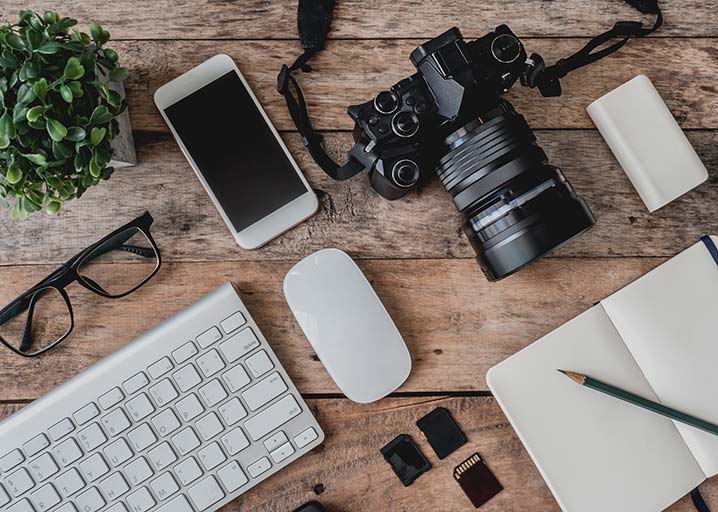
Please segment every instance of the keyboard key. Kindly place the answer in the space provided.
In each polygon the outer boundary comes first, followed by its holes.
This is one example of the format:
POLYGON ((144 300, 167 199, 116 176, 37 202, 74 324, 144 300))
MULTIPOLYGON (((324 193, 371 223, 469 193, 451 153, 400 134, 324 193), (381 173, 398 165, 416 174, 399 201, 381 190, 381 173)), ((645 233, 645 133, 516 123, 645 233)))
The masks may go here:
POLYGON ((254 411, 258 409, 280 395, 288 389, 279 373, 275 372, 268 377, 244 391, 242 395, 250 410, 254 411))
POLYGON ((72 495, 81 489, 85 487, 85 483, 77 469, 73 468, 57 477, 54 482, 62 495, 66 498, 72 495))
POLYGON ((65 418, 50 428, 48 432, 52 441, 57 441, 61 439, 66 435, 74 431, 74 426, 72 422, 69 418, 65 418))
POLYGON ((222 401, 228 396, 222 385, 218 379, 215 379, 199 388, 199 394, 205 403, 210 408, 222 401))
POLYGON ((266 439, 263 443, 266 449, 270 452, 289 441, 288 440, 284 432, 280 431, 266 439))
POLYGON ((151 420, 156 429, 162 437, 169 435, 180 427, 181 423, 172 409, 167 409, 153 418, 151 420))
POLYGON ((89 403, 74 413, 73 416, 75 420, 78 425, 83 425, 87 423, 99 415, 100 411, 94 403, 89 403))
POLYGON ((10 507, 6 512, 36 512, 30 503, 27 499, 23 499, 22 501, 15 504, 10 507))
POLYGON ((235 397, 219 407, 218 411, 228 426, 233 425, 248 415, 238 398, 235 397))
POLYGON ((218 352, 214 349, 209 352, 201 356, 197 359, 197 363, 205 377, 210 377, 226 367, 218 352))
POLYGON ((177 457, 170 446, 168 442, 163 442, 155 448, 149 451, 148 454, 150 460, 157 471, 161 471, 176 461, 177 461, 177 457))
POLYGON ((140 372, 124 382, 123 387, 128 395, 132 395, 149 384, 149 380, 143 372, 140 372))
POLYGON ((14 468, 25 460, 24 455, 20 451, 16 449, 8 453, 1 458, 0 459, 0 471, 7 472, 14 468))
POLYGON ((106 446, 103 451, 105 455, 114 468, 118 466, 130 459, 133 455, 132 450, 124 439, 118 439, 118 440, 106 446))
POLYGON ((204 408, 195 394, 191 394, 179 401, 174 405, 184 421, 189 421, 197 417, 204 412, 204 408))
POLYGON ((241 365, 236 366, 222 375, 222 376, 230 391, 230 392, 235 393, 246 385, 250 383, 251 380, 247 373, 241 365))
POLYGON ((225 333, 229 334, 240 327, 246 323, 246 320, 244 316, 241 312, 236 312, 224 320, 220 322, 220 324, 225 333))
POLYGON ((99 491, 95 488, 92 488, 87 491, 77 496, 74 500, 74 502, 82 512, 95 512, 100 509, 105 505, 105 501, 102 497, 99 491))
POLYGON ((194 511, 185 496, 179 496, 164 506, 160 507, 156 512, 194 512, 194 511))
POLYGON ((156 411, 150 400, 145 393, 142 393, 126 402, 125 406, 134 421, 140 421, 156 411))
POLYGON ((245 363, 252 374, 256 378, 260 377, 275 367, 265 350, 262 350, 246 359, 245 363))
POLYGON ((33 492, 31 495, 31 499, 38 511, 43 512, 48 510, 61 502, 61 498, 55 489, 51 484, 46 484, 46 485, 33 492))
POLYGON ((214 476, 208 476, 189 489, 188 494, 190 498, 194 503, 198 510, 203 511, 208 509, 209 507, 223 499, 225 495, 214 476))
POLYGON ((129 463, 124 469, 125 475, 133 486, 140 484, 146 480, 154 474, 150 466, 144 457, 141 457, 129 463))
POLYGON ((237 334, 228 340, 220 344, 220 349, 229 362, 234 362, 250 352, 252 350, 259 346, 260 343, 257 337, 254 333, 251 328, 247 328, 237 334))
POLYGON ((204 467, 207 471, 211 470, 218 466, 226 460, 226 457, 222 451, 221 448, 216 441, 197 451, 197 456, 204 467))
POLYGON ((168 498, 179 490, 179 486, 169 472, 162 475, 150 483, 150 486, 159 500, 163 501, 168 498))
POLYGON ((50 441, 44 434, 40 434, 24 444, 23 449, 28 457, 30 457, 38 453, 50 445, 50 441))
POLYGON ((93 450, 106 442, 107 438, 97 423, 94 423, 78 433, 78 438, 86 453, 93 450))
POLYGON ((295 451, 290 442, 286 443, 270 453, 270 457, 271 456, 275 463, 279 463, 295 453, 295 451))
POLYGON ((231 463, 217 471, 217 475, 227 490, 231 493, 235 491, 248 482, 248 479, 236 461, 232 461, 231 463))
POLYGON ((189 426, 172 437, 172 441, 179 454, 182 456, 186 455, 199 446, 201 443, 193 430, 189 426))
POLYGON ((174 471, 182 484, 187 485, 193 482, 202 476, 203 472, 199 465, 193 457, 190 457, 174 467, 174 471))
POLYGON ((115 387, 100 397, 98 401, 103 410, 107 410, 119 403, 124 399, 124 395, 119 388, 115 387))
POLYGON ((294 437, 294 442, 299 449, 303 448, 319 437, 314 429, 315 428, 310 427, 294 437))
POLYGON ((120 502, 113 505, 108 509, 107 508, 106 512, 128 512, 128 510, 124 504, 120 502))
POLYGON ((154 400, 160 407, 170 402, 179 396, 169 379, 165 379, 150 388, 150 394, 154 400))
POLYGON ((101 420, 106 430, 113 438, 128 429, 131 425, 131 423, 124 411, 120 408, 119 408, 106 415, 101 420))
POLYGON ((155 506, 156 502, 146 487, 143 487, 128 496, 126 501, 130 508, 134 512, 146 512, 155 506))
POLYGON ((205 349, 214 343, 221 339, 222 335, 217 327, 212 327, 197 337, 196 340, 202 349, 205 349))
POLYGON ((81 458, 83 454, 75 439, 69 438, 57 445, 53 450, 54 455, 63 467, 66 467, 81 458))
POLYGON ((81 462, 79 466, 88 481, 92 482, 109 473, 110 469, 101 454, 97 453, 81 462))
POLYGON ((274 430, 301 413, 301 409, 294 396, 288 395, 254 416, 245 422, 244 426, 252 439, 256 441, 260 439, 265 435, 274 430))
POLYGON ((168 357, 164 357, 148 367, 148 372, 151 378, 156 380, 164 375, 173 369, 173 365, 171 361, 168 357))
POLYGON ((179 348, 172 352, 172 356, 177 364, 181 364, 189 359, 198 353, 198 350, 192 342, 188 342, 179 348))
POLYGON ((125 494, 130 488, 122 474, 117 472, 102 480, 99 484, 99 487, 107 498, 112 501, 125 494))
POLYGON ((7 493, 3 488, 4 487, 0 486, 0 506, 4 506, 5 505, 10 501, 10 497, 7 493))
POLYGON ((221 423, 216 414, 213 412, 197 421, 196 424, 197 429, 202 437, 206 442, 224 430, 224 428, 221 423))
POLYGON ((148 447, 156 442, 157 438, 149 425, 145 423, 139 427, 131 431, 127 436, 134 449, 138 452, 143 451, 148 447))
POLYGON ((242 450, 250 445, 250 442, 240 428, 236 428, 225 435, 221 437, 221 441, 230 456, 234 456, 242 450))
POLYGON ((59 471, 59 468, 53 458, 49 453, 45 453, 30 463, 29 468, 37 483, 42 482, 59 471))
POLYGON ((256 478, 257 477, 271 468, 271 463, 267 457, 262 457, 262 458, 251 464, 246 468, 252 478, 256 478))
POLYGON ((195 370, 194 366, 190 364, 175 372, 172 376, 175 382, 182 392, 186 392, 200 383, 202 379, 198 372, 195 370))

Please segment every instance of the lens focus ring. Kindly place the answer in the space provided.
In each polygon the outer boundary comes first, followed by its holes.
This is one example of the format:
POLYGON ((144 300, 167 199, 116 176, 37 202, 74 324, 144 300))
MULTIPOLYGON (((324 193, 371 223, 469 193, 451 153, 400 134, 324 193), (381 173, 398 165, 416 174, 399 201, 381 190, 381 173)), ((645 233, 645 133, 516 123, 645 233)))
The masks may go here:
POLYGON ((392 129, 396 135, 406 138, 411 137, 417 133, 420 123, 419 118, 414 113, 403 111, 395 115, 392 120, 392 129))
POLYGON ((375 97, 374 101, 374 105, 377 111, 383 114, 390 114, 396 111, 399 105, 399 99, 396 94, 390 91, 382 91, 375 97))
POLYGON ((397 162, 393 167, 391 172, 391 176, 396 185, 402 188, 410 188, 415 186, 418 182, 420 178, 420 170, 416 162, 406 159, 397 162))

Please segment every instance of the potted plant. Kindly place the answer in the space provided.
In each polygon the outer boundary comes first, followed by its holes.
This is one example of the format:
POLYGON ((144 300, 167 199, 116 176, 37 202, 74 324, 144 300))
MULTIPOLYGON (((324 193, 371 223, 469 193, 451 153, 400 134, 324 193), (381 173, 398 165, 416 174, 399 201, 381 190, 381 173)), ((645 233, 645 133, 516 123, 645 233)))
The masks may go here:
POLYGON ((17 24, 0 23, 0 208, 12 207, 11 217, 25 219, 29 213, 44 210, 51 215, 57 213, 63 203, 79 197, 89 188, 109 178, 113 172, 112 161, 116 150, 112 143, 121 132, 130 137, 131 155, 124 160, 131 161, 135 158, 128 118, 121 129, 120 116, 127 111, 122 83, 128 76, 128 71, 118 65, 118 53, 104 46, 111 35, 97 24, 90 25, 89 34, 73 29, 77 21, 50 11, 41 16, 29 10, 22 10, 17 24))

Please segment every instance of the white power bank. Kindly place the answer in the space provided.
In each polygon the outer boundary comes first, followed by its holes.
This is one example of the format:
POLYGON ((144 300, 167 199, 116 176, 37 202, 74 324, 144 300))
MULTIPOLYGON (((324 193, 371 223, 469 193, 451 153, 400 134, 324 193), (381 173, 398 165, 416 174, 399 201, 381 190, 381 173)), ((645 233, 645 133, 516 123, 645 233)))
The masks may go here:
POLYGON ((645 75, 639 75, 593 102, 587 108, 588 113, 650 212, 657 210, 705 181, 708 177, 707 170, 650 80, 645 75))

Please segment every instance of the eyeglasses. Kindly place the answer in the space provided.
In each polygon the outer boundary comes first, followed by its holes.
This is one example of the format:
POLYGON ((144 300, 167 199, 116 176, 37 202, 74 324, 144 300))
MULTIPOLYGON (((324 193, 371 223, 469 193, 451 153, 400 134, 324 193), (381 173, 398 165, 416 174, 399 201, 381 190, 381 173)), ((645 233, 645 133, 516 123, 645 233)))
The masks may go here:
POLYGON ((47 277, 0 310, 0 341, 17 354, 27 357, 37 356, 56 346, 70 335, 74 326, 74 318, 71 303, 65 288, 76 281, 90 291, 107 298, 121 298, 137 290, 157 273, 161 264, 160 252, 149 231, 154 218, 146 211, 144 214, 80 252, 47 277))

